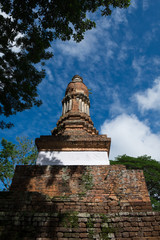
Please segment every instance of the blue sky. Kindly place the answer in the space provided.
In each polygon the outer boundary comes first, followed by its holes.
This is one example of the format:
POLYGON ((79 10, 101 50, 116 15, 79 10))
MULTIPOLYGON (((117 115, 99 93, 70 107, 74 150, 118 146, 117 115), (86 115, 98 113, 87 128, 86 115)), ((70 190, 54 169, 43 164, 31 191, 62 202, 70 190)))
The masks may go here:
POLYGON ((38 91, 43 104, 40 108, 35 107, 13 116, 8 119, 14 123, 15 127, 11 129, 1 130, 0 137, 15 142, 16 136, 27 136, 34 139, 42 135, 51 135, 50 131, 56 126, 56 123, 61 115, 62 109, 61 101, 64 96, 67 85, 75 74, 82 76, 85 84, 90 88, 92 93, 90 96, 91 106, 90 110, 92 119, 96 128, 102 133, 107 135, 112 138, 110 155, 110 159, 114 159, 117 155, 128 154, 126 155, 137 156, 147 154, 160 161, 160 9, 160 1, 156 0, 152 1, 148 0, 132 0, 131 5, 128 9, 115 9, 110 17, 102 17, 96 13, 90 17, 96 21, 97 27, 85 34, 85 39, 78 44, 72 41, 64 42, 57 40, 52 45, 54 57, 46 63, 46 77, 39 86, 38 91))

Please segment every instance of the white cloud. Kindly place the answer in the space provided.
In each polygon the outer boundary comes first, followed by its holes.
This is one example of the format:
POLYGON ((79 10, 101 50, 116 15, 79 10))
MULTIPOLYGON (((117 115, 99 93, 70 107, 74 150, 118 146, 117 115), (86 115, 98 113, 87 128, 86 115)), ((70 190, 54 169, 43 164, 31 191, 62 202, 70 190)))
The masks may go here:
POLYGON ((54 79, 51 69, 50 71, 50 67, 49 69, 46 65, 45 70, 49 81, 52 82, 54 81, 54 79))
POLYGON ((135 0, 131 0, 131 3, 128 9, 128 12, 131 13, 135 10, 137 9, 137 2, 135 0))
POLYGON ((153 63, 159 67, 160 67, 160 57, 159 56, 155 56, 153 59, 153 63))
POLYGON ((143 112, 146 110, 155 110, 160 111, 160 77, 158 77, 154 82, 153 87, 151 88, 146 89, 144 92, 140 92, 135 94, 134 97, 135 100, 138 104, 139 109, 143 112))
POLYGON ((126 17, 125 10, 123 9, 117 8, 117 10, 116 8, 114 12, 113 10, 112 17, 113 20, 117 26, 122 23, 127 23, 128 22, 126 17))
POLYGON ((117 116, 119 114, 125 113, 126 109, 125 109, 120 101, 118 93, 112 89, 111 91, 112 91, 113 102, 114 103, 110 104, 110 106, 109 110, 111 115, 113 116, 117 116))
POLYGON ((145 154, 159 161, 160 161, 160 134, 156 134, 152 133, 151 129, 145 123, 141 121, 134 115, 133 115, 122 114, 111 120, 106 120, 101 127, 101 133, 106 134, 110 137, 111 137, 111 144, 110 159, 113 159, 119 155, 127 154, 127 155, 136 157, 138 156, 145 155, 145 154))
POLYGON ((66 55, 79 58, 79 60, 84 61, 86 56, 87 56, 93 51, 94 53, 94 46, 98 44, 95 32, 98 31, 95 29, 91 31, 87 33, 86 33, 84 41, 83 39, 80 43, 76 43, 72 38, 70 41, 66 42, 59 41, 57 42, 57 46, 62 53, 66 55))
POLYGON ((135 71, 136 71, 137 75, 135 80, 137 81, 141 80, 144 70, 144 66, 146 68, 148 63, 145 57, 143 56, 142 56, 138 58, 134 58, 132 62, 132 66, 135 71))
POLYGON ((148 0, 143 0, 143 10, 145 11, 149 8, 149 4, 148 0))
POLYGON ((59 50, 61 51, 61 53, 69 57, 75 57, 79 59, 81 61, 85 61, 89 59, 89 58, 92 59, 96 60, 97 56, 102 52, 102 55, 105 56, 105 60, 108 64, 108 61, 114 57, 115 53, 119 46, 116 42, 118 38, 113 38, 111 32, 114 32, 114 34, 117 34, 119 28, 122 24, 126 25, 128 22, 126 16, 126 11, 123 9, 115 9, 112 14, 110 18, 110 16, 104 17, 100 17, 100 19, 99 20, 95 20, 96 24, 96 28, 86 32, 84 39, 80 43, 76 43, 73 39, 67 42, 57 41, 56 45, 59 50))
POLYGON ((123 61, 127 59, 128 55, 128 47, 126 43, 127 42, 123 43, 121 47, 118 55, 118 59, 119 61, 123 61))
POLYGON ((132 67, 136 74, 136 77, 134 79, 135 83, 138 84, 143 81, 145 81, 150 78, 149 75, 149 74, 153 75, 154 74, 159 75, 160 69, 160 57, 158 55, 154 55, 151 57, 147 57, 147 55, 141 55, 141 52, 137 58, 136 55, 132 61, 132 67))

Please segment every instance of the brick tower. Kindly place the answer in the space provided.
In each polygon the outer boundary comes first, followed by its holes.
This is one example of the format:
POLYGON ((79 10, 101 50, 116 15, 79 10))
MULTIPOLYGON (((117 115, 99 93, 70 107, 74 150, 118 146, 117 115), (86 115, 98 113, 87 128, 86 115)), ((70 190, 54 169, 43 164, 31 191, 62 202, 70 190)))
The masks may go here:
POLYGON ((11 187, 9 192, 0 192, 0 240, 86 240, 90 239, 99 240, 160 240, 160 212, 153 212, 143 173, 141 170, 126 170, 125 166, 121 165, 109 165, 108 157, 110 148, 110 139, 105 135, 99 135, 89 115, 89 108, 90 106, 88 90, 81 77, 76 75, 68 85, 62 104, 63 108, 62 115, 57 123, 57 127, 52 131, 52 135, 48 136, 42 136, 36 140, 39 153, 36 166, 16 166, 16 168, 11 187))
POLYGON ((52 136, 41 136, 40 138, 36 139, 36 143, 39 153, 37 161, 37 164, 42 165, 96 165, 109 165, 109 155, 111 139, 104 135, 99 135, 90 117, 89 110, 90 106, 89 93, 88 89, 84 83, 82 77, 75 75, 72 80, 68 85, 65 94, 65 96, 62 101, 62 115, 57 123, 57 127, 52 130, 52 136))

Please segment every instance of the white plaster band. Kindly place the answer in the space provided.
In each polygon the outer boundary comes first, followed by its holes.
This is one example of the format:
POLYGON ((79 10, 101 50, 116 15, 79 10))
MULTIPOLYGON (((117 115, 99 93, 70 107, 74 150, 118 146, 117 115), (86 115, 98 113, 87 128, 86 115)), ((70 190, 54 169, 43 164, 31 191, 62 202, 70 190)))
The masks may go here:
POLYGON ((36 162, 37 165, 109 165, 108 153, 103 151, 68 151, 70 152, 64 151, 59 151, 61 152, 55 151, 40 151, 36 162))

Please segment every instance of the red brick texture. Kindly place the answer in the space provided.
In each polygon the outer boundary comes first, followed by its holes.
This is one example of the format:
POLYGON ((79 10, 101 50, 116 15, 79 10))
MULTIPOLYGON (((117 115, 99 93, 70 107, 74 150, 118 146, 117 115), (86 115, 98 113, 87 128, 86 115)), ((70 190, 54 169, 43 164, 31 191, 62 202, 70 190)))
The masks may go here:
POLYGON ((74 95, 78 93, 82 93, 88 97, 89 96, 89 92, 87 86, 82 82, 73 82, 73 81, 69 83, 66 89, 65 95, 74 95))
POLYGON ((76 133, 71 131, 72 129, 75 131, 81 130, 81 134, 86 135, 88 134, 93 135, 98 135, 98 130, 96 130, 90 117, 85 113, 79 112, 78 108, 79 106, 79 105, 76 99, 73 99, 73 106, 72 110, 66 113, 65 115, 61 116, 57 123, 57 127, 54 128, 52 132, 52 135, 56 135, 55 136, 59 134, 62 135, 77 135, 77 131, 76 133))
POLYGON ((108 239, 117 240, 160 240, 160 213, 150 212, 128 213, 106 214, 93 214, 73 212, 67 212, 63 213, 55 212, 51 212, 47 213, 43 212, 37 212, 31 207, 30 211, 20 211, 0 212, 0 239, 3 240, 34 240, 76 240, 81 239, 85 240, 89 239, 102 240, 108 239))
POLYGON ((61 198, 65 199, 65 208, 83 212, 99 213, 99 211, 102 213, 125 211, 141 211, 152 210, 150 200, 146 186, 144 176, 142 170, 126 170, 124 166, 120 165, 114 166, 70 166, 66 167, 60 166, 17 166, 10 190, 13 191, 24 191, 37 192, 58 200, 57 205, 59 211, 64 210, 64 201, 62 204, 61 198))
MULTIPOLYGON (((75 134, 70 135, 46 136, 42 136, 35 141, 38 149, 38 151, 105 151, 109 153, 111 139, 109 138, 105 135, 82 135, 82 130, 80 129, 81 130, 76 130, 80 133, 77 135, 73 135, 75 134)), ((71 130, 74 132, 74 129, 71 130)))
POLYGON ((124 165, 114 166, 41 166, 17 166, 10 191, 0 193, 0 240, 76 240, 81 239, 85 240, 89 239, 102 240, 110 239, 115 240, 160 240, 160 213, 152 211, 147 189, 142 171, 136 170, 126 170, 124 165))

